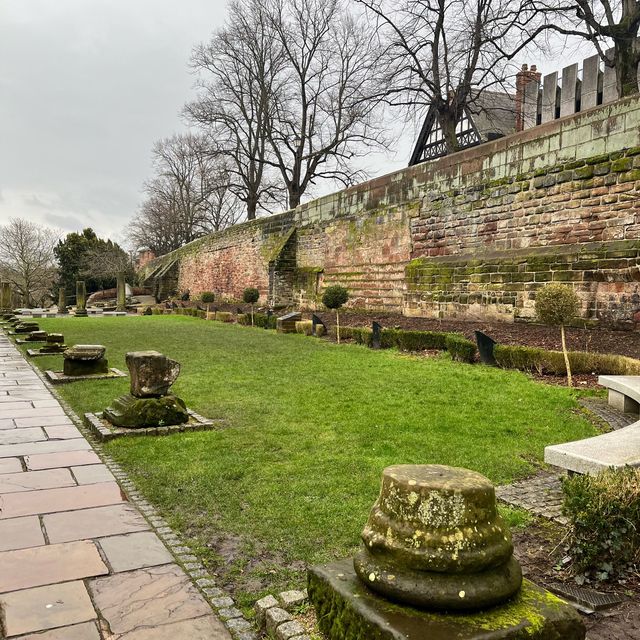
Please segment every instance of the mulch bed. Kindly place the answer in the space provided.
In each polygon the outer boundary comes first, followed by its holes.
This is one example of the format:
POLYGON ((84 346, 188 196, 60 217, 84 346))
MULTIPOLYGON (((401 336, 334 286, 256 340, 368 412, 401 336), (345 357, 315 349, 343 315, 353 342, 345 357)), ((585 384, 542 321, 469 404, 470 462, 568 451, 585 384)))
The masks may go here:
MULTIPOLYGON (((540 519, 529 524, 525 529, 513 530, 515 553, 523 568, 523 572, 527 578, 538 584, 547 587, 560 583, 575 583, 570 568, 562 565, 566 552, 564 538, 567 532, 561 525, 540 519)), ((640 640, 640 574, 628 578, 624 584, 614 583, 600 583, 583 586, 602 592, 612 592, 623 598, 623 603, 610 609, 583 616, 587 629, 588 640, 640 640)))
MULTIPOLYGON (((345 309, 340 315, 340 324, 346 326, 370 326, 373 321, 379 322, 383 327, 416 330, 452 332, 460 333, 469 339, 475 341, 474 330, 480 330, 502 344, 538 347, 553 350, 561 350, 560 333, 559 328, 523 322, 507 323, 480 321, 438 320, 406 317, 398 314, 380 313, 356 313, 345 309)), ((640 332, 615 330, 602 328, 588 329, 569 327, 567 331, 567 343, 570 350, 596 352, 623 355, 640 359, 640 332)), ((335 325, 335 312, 317 312, 318 317, 329 327, 335 325)))

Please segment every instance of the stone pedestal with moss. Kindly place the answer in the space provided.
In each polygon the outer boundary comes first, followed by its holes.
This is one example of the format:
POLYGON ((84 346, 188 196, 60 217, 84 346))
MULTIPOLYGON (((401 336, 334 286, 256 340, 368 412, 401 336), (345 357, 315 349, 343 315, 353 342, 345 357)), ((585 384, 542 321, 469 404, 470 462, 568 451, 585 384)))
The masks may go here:
POLYGON ((180 373, 180 364, 157 351, 144 351, 126 353, 126 363, 130 373, 131 381, 130 393, 117 399, 103 412, 103 416, 108 422, 117 427, 140 428, 186 424, 189 420, 189 415, 183 400, 168 392, 180 373))
POLYGON ((521 569, 514 557, 510 532, 497 512, 494 488, 489 480, 474 471, 436 465, 397 465, 384 470, 380 495, 373 507, 362 535, 363 546, 354 558, 309 570, 309 596, 317 611, 320 628, 330 640, 416 640, 420 639, 493 640, 584 640, 584 625, 573 608, 552 594, 522 579, 521 569))

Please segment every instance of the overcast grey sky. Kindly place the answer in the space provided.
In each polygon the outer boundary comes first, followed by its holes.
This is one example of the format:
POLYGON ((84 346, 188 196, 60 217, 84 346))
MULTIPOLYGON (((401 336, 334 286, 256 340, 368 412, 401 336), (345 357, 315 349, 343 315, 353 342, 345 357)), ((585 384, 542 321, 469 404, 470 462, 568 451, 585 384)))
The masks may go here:
MULTIPOLYGON (((153 142, 181 129, 179 110, 192 93, 193 80, 186 65, 193 45, 208 38, 224 20, 226 0, 0 0, 0 225, 12 217, 23 217, 68 232, 91 226, 100 234, 122 242, 122 231, 140 202, 142 183, 151 175, 150 152, 153 142)), ((375 174, 386 173, 406 165, 414 133, 410 130, 391 156, 370 158, 369 166, 375 174)))
POLYGON ((0 0, 0 224, 10 217, 23 217, 68 231, 91 226, 100 234, 117 238, 138 204, 142 182, 150 175, 150 150, 154 141, 180 129, 179 110, 191 92, 193 80, 186 67, 192 45, 207 38, 223 20, 227 0, 0 0))

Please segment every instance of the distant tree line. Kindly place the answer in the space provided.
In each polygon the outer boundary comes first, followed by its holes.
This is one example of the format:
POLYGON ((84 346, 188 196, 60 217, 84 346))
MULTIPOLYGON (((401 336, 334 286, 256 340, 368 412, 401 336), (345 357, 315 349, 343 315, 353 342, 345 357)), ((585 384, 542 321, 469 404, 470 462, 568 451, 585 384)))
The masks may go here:
POLYGON ((154 176, 145 186, 145 197, 128 230, 133 241, 163 254, 214 230, 279 209, 295 207, 322 182, 347 186, 366 177, 363 159, 373 150, 387 149, 390 144, 385 126, 390 110, 399 109, 407 120, 433 107, 449 153, 458 150, 456 127, 466 109, 481 110, 484 91, 510 91, 515 70, 514 58, 532 47, 546 49, 549 34, 591 41, 607 65, 615 66, 620 96, 638 92, 640 0, 231 0, 225 25, 214 33, 209 42, 195 46, 190 63, 197 82, 197 97, 184 107, 183 115, 192 132, 159 141, 153 149, 154 176))
POLYGON ((57 300, 58 288, 64 287, 68 296, 74 296, 77 280, 85 280, 87 293, 115 287, 117 272, 124 272, 128 282, 133 282, 135 277, 131 256, 116 243, 98 237, 90 227, 80 233, 72 232, 63 237, 60 232, 20 218, 15 218, 0 227, 0 280, 10 282, 16 295, 24 306, 44 306, 49 302, 57 300))

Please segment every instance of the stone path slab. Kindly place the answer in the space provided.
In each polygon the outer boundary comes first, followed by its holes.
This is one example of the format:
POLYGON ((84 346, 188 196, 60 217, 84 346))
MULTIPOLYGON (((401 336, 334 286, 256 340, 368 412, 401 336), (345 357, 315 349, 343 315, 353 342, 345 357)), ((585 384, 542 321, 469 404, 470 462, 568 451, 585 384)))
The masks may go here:
POLYGON ((0 639, 14 640, 232 640, 229 633, 135 505, 128 502, 116 479, 67 415, 51 392, 4 334, 0 333, 0 639))

